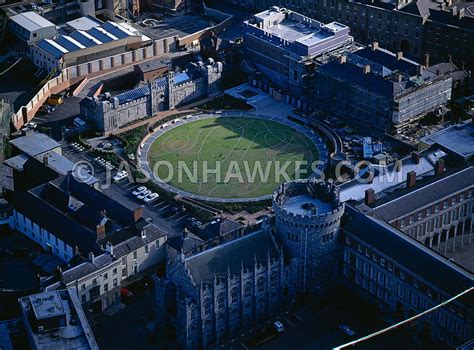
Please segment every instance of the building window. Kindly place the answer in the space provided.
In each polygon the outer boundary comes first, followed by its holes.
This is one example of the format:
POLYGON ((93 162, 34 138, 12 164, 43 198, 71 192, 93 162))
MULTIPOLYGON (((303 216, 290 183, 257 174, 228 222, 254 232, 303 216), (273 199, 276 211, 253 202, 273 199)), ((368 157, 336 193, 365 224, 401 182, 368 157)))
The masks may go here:
POLYGON ((251 284, 250 282, 246 282, 244 289, 244 294, 246 298, 247 298, 251 296, 251 284))
POLYGON ((126 257, 123 257, 122 260, 122 266, 125 266, 126 264, 126 257))
POLYGON ((95 285, 97 284, 97 280, 95 277, 92 281, 92 284, 95 285))
POLYGON ((108 278, 108 273, 105 273, 103 276, 104 280, 107 280, 108 278))
POLYGON ((116 275, 117 273, 117 268, 114 268, 113 270, 113 274, 116 275))
POLYGON ((137 260, 137 251, 134 251, 133 254, 133 259, 136 260, 137 260))
POLYGON ((260 277, 257 281, 257 288, 258 292, 263 292, 265 287, 264 284, 265 282, 263 277, 260 277))
POLYGON ((123 270, 122 268, 122 278, 123 278, 127 277, 127 271, 125 267, 123 270))
POLYGON ((277 284, 277 274, 276 272, 272 272, 270 276, 270 283, 272 287, 276 286, 277 284))
POLYGON ((145 254, 148 254, 149 250, 149 249, 148 245, 145 245, 145 254))
POLYGON ((211 302, 210 298, 206 298, 204 301, 204 314, 207 315, 211 313, 211 302))
POLYGON ((116 287, 118 286, 118 281, 116 277, 114 280, 113 278, 113 286, 116 287))
POLYGON ((83 284, 85 283, 81 284, 80 290, 82 291, 85 290, 85 284, 83 284))
POLYGON ((231 292, 231 299, 232 303, 237 303, 238 301, 238 294, 239 296, 238 288, 233 288, 231 292))
POLYGON ((217 300, 217 308, 220 309, 224 308, 224 296, 222 293, 218 295, 217 300))
POLYGON ((104 285, 104 292, 107 293, 109 289, 108 288, 108 283, 107 283, 105 284, 104 285))

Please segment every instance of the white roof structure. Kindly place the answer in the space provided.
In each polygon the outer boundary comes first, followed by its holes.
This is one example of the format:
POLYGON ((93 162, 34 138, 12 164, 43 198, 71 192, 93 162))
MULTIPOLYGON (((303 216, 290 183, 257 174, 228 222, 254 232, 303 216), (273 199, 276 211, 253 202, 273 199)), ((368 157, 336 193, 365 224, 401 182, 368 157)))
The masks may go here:
POLYGON ((109 42, 133 36, 138 36, 120 24, 108 21, 100 26, 95 26, 85 31, 83 30, 79 30, 75 31, 69 35, 61 35, 54 39, 44 39, 39 41, 36 45, 51 56, 58 59, 68 52, 72 52, 109 42))
POLYGON ((30 32, 33 32, 42 28, 55 27, 54 23, 49 21, 35 12, 31 11, 27 12, 24 12, 11 17, 9 19, 16 23, 30 32))

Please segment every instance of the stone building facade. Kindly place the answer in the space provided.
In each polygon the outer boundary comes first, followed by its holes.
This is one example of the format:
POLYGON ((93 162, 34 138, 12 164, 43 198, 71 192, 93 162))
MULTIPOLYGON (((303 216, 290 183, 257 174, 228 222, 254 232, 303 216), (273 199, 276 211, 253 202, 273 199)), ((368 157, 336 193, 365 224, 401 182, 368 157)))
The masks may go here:
POLYGON ((86 119, 94 123, 100 132, 107 133, 136 120, 152 116, 160 111, 171 110, 177 107, 199 99, 217 94, 220 90, 220 86, 222 71, 222 63, 209 59, 205 64, 201 62, 188 64, 184 72, 170 72, 164 77, 152 80, 142 86, 115 96, 105 94, 98 97, 87 97, 80 103, 81 113, 86 119))
POLYGON ((339 203, 338 191, 333 185, 321 183, 314 181, 303 181, 282 184, 273 196, 273 207, 276 218, 276 233, 296 267, 295 280, 298 293, 320 295, 326 293, 333 283, 337 274, 337 265, 341 252, 341 246, 339 241, 340 221, 344 211, 344 203, 339 203))
POLYGON ((295 296, 290 270, 291 266, 286 261, 282 251, 277 245, 268 229, 264 227, 260 230, 194 255, 186 257, 182 253, 181 258, 168 264, 166 278, 157 279, 156 293, 158 329, 175 337, 182 349, 206 349, 228 337, 236 334, 244 328, 255 325, 282 310, 295 296))
POLYGON ((469 10, 470 3, 464 3, 456 1, 443 1, 421 0, 417 1, 409 0, 380 1, 318 0, 296 0, 292 1, 274 0, 226 0, 226 2, 246 9, 251 12, 267 9, 271 6, 285 6, 292 10, 297 11, 317 20, 324 22, 337 21, 351 27, 351 33, 357 41, 367 44, 377 40, 382 46, 395 51, 399 50, 424 62, 428 55, 434 64, 452 58, 459 66, 463 61, 468 69, 472 69, 474 60, 474 45, 471 41, 474 29, 474 17, 469 10))

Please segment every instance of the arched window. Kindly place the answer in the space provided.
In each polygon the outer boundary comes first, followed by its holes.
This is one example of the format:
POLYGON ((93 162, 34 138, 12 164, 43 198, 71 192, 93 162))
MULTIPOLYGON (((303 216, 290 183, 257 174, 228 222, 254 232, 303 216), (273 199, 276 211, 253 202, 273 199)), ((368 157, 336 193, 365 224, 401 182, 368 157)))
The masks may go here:
POLYGON ((211 313, 211 304, 212 306, 211 300, 210 298, 206 298, 204 301, 204 314, 206 315, 210 313, 211 313))
POLYGON ((264 277, 259 277, 257 281, 257 288, 258 292, 263 292, 265 287, 264 285, 265 283, 264 277))
POLYGON ((276 272, 272 272, 270 276, 270 283, 272 287, 276 286, 277 284, 277 274, 276 272))
POLYGON ((235 287, 231 290, 231 302, 233 303, 237 303, 239 298, 238 299, 239 293, 238 289, 239 288, 235 287))
POLYGON ((246 282, 244 286, 244 294, 246 298, 250 297, 252 293, 252 286, 251 282, 246 282))

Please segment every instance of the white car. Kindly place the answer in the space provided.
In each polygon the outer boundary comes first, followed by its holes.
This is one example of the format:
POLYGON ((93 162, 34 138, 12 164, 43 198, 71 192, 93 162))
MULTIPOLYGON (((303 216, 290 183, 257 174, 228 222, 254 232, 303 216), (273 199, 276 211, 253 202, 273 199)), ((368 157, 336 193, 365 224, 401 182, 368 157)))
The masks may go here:
POLYGON ((146 190, 137 196, 137 199, 142 200, 147 196, 152 193, 151 191, 147 189, 148 190, 146 190))
POLYGON ((132 195, 136 196, 140 194, 144 191, 148 189, 144 186, 141 186, 139 187, 132 192, 132 195))
POLYGON ((159 195, 156 193, 151 193, 148 195, 143 199, 145 203, 150 203, 155 200, 159 198, 159 195))
POLYGON ((113 181, 116 182, 118 182, 124 179, 128 176, 128 173, 125 171, 121 171, 119 172, 113 177, 113 181))
POLYGON ((277 320, 277 321, 274 322, 274 327, 277 332, 280 333, 284 332, 284 326, 281 322, 277 320))
POLYGON ((25 124, 26 127, 30 129, 36 129, 38 126, 38 124, 34 122, 29 122, 25 124))

